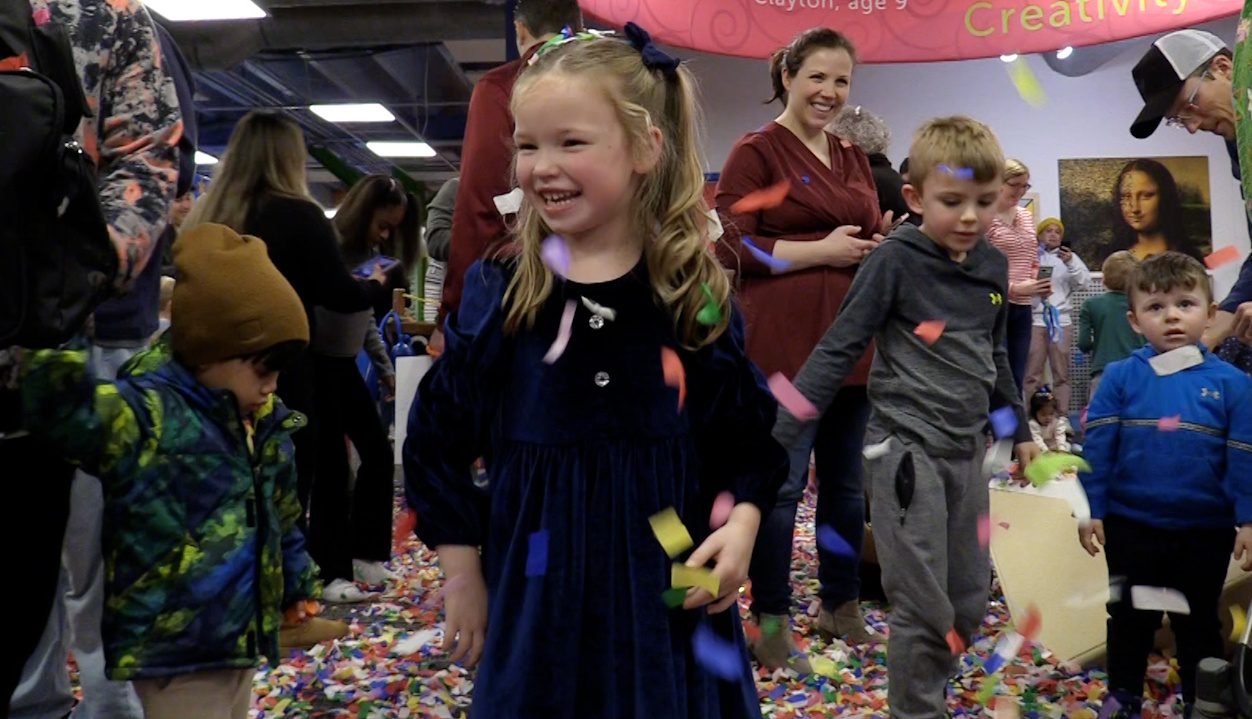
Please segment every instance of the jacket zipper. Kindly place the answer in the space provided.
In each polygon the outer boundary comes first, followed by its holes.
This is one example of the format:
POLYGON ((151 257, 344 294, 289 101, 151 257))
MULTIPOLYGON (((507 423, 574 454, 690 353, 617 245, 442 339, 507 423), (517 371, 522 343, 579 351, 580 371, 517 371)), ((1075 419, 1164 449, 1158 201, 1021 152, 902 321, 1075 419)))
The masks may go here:
MULTIPOLYGON (((254 565, 255 613, 256 629, 250 630, 249 649, 255 654, 258 650, 258 637, 264 626, 264 608, 262 600, 263 584, 262 579, 262 560, 265 544, 265 532, 260 519, 257 498, 262 494, 253 457, 255 449, 250 450, 248 446, 248 429, 239 410, 237 402, 233 396, 229 400, 233 409, 243 442, 247 462, 252 480, 253 494, 246 502, 247 523, 255 528, 257 536, 256 548, 256 560, 254 565)), ((254 431, 252 439, 253 449, 256 445, 257 438, 254 431)))

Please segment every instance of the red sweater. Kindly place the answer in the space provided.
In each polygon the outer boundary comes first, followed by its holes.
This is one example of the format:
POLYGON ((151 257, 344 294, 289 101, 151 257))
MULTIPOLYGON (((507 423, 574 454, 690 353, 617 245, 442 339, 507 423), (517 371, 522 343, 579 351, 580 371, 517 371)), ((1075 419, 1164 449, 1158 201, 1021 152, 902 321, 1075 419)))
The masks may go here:
POLYGON ((440 326, 450 311, 455 311, 461 298, 464 275, 471 265, 500 243, 508 240, 509 232, 504 219, 494 204, 494 197, 509 192, 513 186, 513 141, 514 121, 509 108, 512 89, 533 50, 520 58, 490 70, 479 79, 472 92, 462 151, 460 181, 453 212, 448 264, 438 318, 440 326))
MULTIPOLYGON (((881 221, 876 190, 866 154, 853 145, 828 134, 832 168, 828 168, 789 130, 774 121, 741 139, 730 153, 718 183, 716 199, 718 210, 727 221, 725 238, 717 247, 719 257, 726 266, 737 271, 740 298, 747 322, 746 352, 767 376, 778 371, 792 379, 835 318, 855 275, 855 268, 817 267, 776 275, 747 251, 738 240, 746 234, 756 246, 771 255, 776 241, 818 241, 841 225, 861 225, 861 236, 870 237, 881 221), (775 185, 785 179, 791 180, 790 193, 780 206, 749 214, 732 214, 729 207, 750 192, 775 185)), ((843 384, 866 385, 872 353, 869 349, 843 384)))

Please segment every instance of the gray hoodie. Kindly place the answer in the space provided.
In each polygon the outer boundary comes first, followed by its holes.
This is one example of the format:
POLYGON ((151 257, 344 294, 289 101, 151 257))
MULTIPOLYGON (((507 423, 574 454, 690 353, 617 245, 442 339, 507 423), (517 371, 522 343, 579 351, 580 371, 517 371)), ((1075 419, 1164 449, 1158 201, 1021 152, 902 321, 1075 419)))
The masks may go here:
MULTIPOLYGON (((928 453, 939 457, 972 458, 986 428, 992 400, 1012 406, 1018 419, 1015 442, 1029 442, 1031 438, 1007 359, 1005 340, 1007 321, 1007 259, 982 239, 960 264, 950 259, 946 250, 910 224, 897 228, 862 264, 835 321, 819 342, 795 379, 796 388, 824 414, 840 386, 872 340, 877 342, 868 391, 872 412, 866 443, 875 443, 892 434, 905 433, 922 442, 928 453), (941 337, 931 346, 914 332, 919 324, 928 320, 945 322, 941 337)), ((786 448, 795 445, 803 424, 781 407, 773 434, 786 448)))

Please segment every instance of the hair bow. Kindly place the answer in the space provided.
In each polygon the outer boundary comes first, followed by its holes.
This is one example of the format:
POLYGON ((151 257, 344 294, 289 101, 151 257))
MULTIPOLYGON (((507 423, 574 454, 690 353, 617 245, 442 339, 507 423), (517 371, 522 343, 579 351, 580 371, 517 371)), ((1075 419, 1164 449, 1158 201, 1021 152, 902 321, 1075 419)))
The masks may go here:
POLYGON ((672 79, 676 78, 680 60, 669 55, 656 46, 648 32, 638 25, 632 22, 627 22, 624 28, 626 37, 632 46, 641 53, 643 62, 646 67, 653 70, 660 69, 665 73, 666 77, 672 79))

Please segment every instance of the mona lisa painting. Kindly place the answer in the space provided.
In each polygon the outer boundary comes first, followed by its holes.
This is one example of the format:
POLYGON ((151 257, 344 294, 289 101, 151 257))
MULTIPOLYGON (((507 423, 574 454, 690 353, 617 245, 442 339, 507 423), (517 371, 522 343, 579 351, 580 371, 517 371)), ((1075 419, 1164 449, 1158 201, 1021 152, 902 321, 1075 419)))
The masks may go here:
POLYGON ((1060 207, 1068 241, 1074 251, 1092 268, 1098 268, 1110 253, 1127 249, 1141 259, 1168 250, 1177 251, 1201 259, 1212 250, 1208 157, 1163 157, 1159 158, 1118 158, 1068 159, 1059 161, 1060 207))

